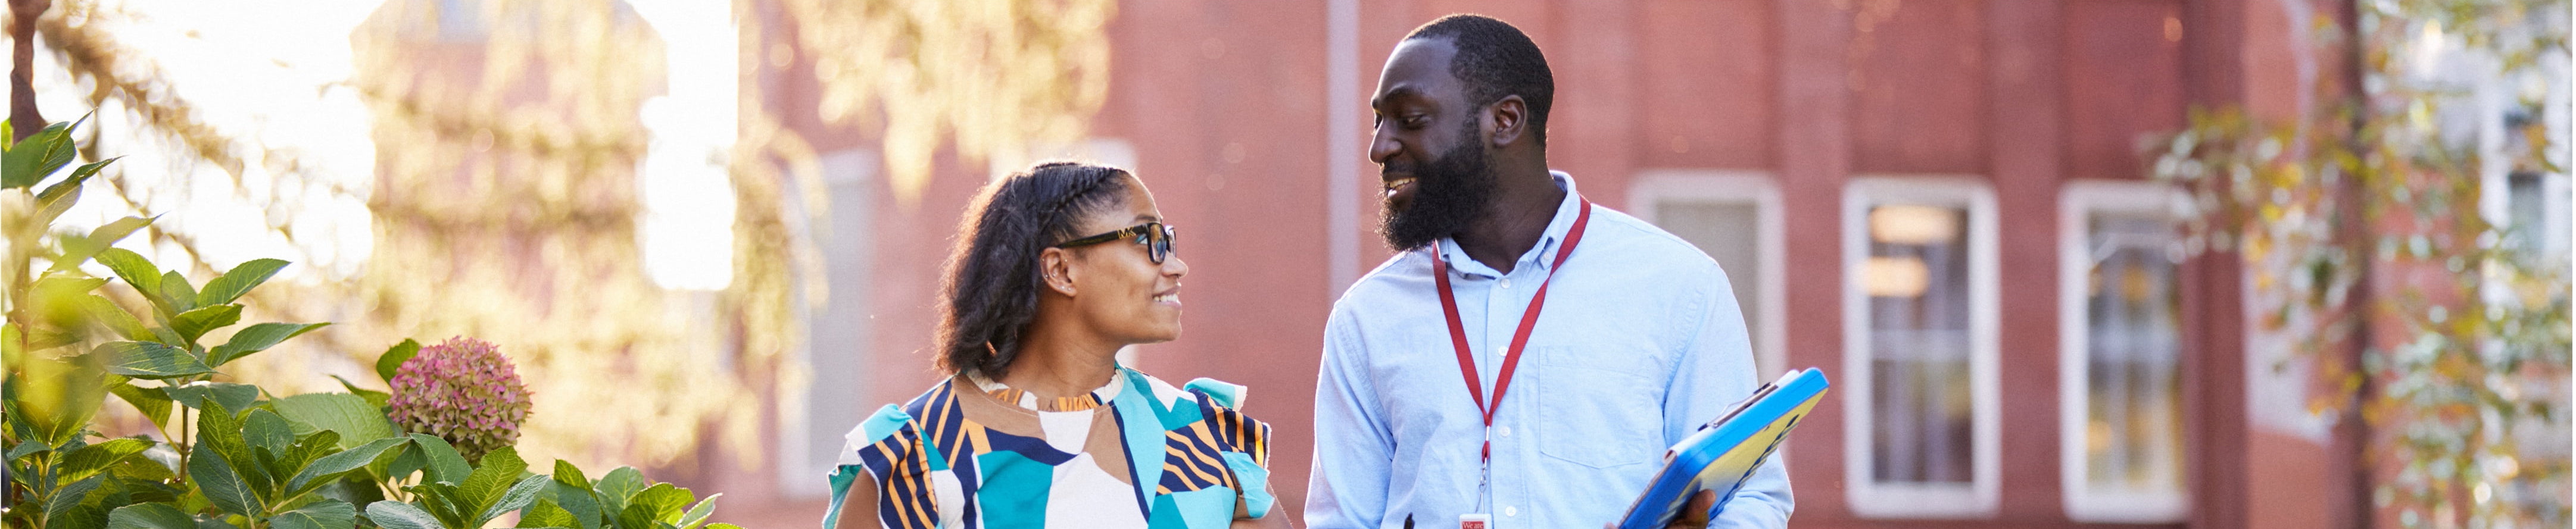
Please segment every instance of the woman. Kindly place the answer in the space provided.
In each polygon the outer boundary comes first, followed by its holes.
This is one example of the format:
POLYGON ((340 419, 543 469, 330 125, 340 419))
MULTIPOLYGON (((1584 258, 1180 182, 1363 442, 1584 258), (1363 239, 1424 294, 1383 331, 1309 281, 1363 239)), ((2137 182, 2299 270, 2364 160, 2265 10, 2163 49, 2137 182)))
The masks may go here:
POLYGON ((902 407, 887 405, 848 434, 849 443, 831 480, 835 494, 825 527, 974 528, 1287 526, 1266 483, 1268 427, 1235 411, 1243 388, 1202 378, 1179 388, 1117 364, 1114 356, 1123 346, 1170 341, 1181 332, 1180 280, 1188 266, 1172 253, 1172 234, 1143 183, 1119 168, 1053 161, 987 185, 965 214, 961 236, 949 257, 935 348, 940 369, 953 375, 902 407))

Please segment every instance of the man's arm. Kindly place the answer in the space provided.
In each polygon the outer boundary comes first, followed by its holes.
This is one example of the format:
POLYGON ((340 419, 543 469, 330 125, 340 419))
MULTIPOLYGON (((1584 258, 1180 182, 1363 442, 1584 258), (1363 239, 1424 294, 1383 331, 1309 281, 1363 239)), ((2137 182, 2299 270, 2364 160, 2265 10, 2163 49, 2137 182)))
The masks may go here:
MULTIPOLYGON (((1705 297, 1698 321, 1681 323, 1698 327, 1694 336, 1678 356, 1672 382, 1666 393, 1665 443, 1675 443, 1749 394, 1760 384, 1745 322, 1732 290, 1722 273, 1711 268, 1718 277, 1705 297)), ((1721 515, 1710 523, 1711 528, 1782 528, 1795 506, 1785 468, 1776 454, 1757 469, 1727 503, 1721 515)))
POLYGON ((1346 313, 1338 308, 1328 320, 1314 407, 1314 454, 1304 520, 1313 528, 1373 529, 1380 525, 1385 508, 1393 448, 1392 437, 1378 416, 1374 386, 1367 377, 1366 358, 1346 313))

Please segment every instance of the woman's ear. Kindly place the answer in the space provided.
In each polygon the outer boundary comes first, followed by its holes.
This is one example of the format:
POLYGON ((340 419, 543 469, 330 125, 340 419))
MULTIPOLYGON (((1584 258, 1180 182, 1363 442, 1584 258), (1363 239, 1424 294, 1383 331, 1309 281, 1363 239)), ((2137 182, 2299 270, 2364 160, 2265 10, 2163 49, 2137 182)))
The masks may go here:
POLYGON ((1039 270, 1048 288, 1062 295, 1070 297, 1076 295, 1076 288, 1071 278, 1073 265, 1069 250, 1064 248, 1045 248, 1039 257, 1039 270))

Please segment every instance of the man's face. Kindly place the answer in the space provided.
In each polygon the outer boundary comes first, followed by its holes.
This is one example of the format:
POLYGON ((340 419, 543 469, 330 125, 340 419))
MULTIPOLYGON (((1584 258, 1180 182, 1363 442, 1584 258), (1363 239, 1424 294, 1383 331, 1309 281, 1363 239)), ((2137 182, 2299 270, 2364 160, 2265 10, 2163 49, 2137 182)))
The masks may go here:
POLYGON ((1389 245, 1399 251, 1415 249, 1463 230, 1484 216, 1495 187, 1479 109, 1467 101, 1463 84, 1448 71, 1456 48, 1446 39, 1413 39, 1400 42, 1385 66, 1372 106, 1376 114, 1375 135, 1368 156, 1381 166, 1384 191, 1381 232, 1389 245))

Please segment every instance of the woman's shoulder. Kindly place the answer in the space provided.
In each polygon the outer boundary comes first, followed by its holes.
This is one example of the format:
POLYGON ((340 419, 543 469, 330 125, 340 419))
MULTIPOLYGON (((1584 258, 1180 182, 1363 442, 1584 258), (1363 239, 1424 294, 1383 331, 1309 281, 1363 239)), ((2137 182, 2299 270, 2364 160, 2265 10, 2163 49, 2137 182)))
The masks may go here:
POLYGON ((891 438, 901 438, 908 442, 920 436, 916 420, 937 414, 941 410, 954 407, 954 378, 941 380, 903 404, 885 404, 845 434, 846 447, 842 454, 847 457, 860 448, 877 444, 891 438))
POLYGON ((1131 388, 1140 390, 1163 407, 1172 408, 1201 404, 1231 412, 1239 410, 1248 391, 1248 387, 1204 377, 1197 378, 1176 386, 1160 378, 1121 366, 1121 370, 1140 381, 1136 384, 1130 384, 1131 388))

